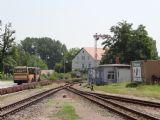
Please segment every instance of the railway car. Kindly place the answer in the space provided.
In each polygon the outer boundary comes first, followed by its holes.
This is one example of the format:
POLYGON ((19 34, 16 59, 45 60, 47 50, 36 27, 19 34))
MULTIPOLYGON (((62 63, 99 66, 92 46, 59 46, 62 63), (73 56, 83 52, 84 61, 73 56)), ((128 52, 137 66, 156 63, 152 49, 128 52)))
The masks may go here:
POLYGON ((20 84, 25 83, 37 82, 40 81, 40 77, 41 71, 39 67, 33 67, 21 66, 17 66, 16 68, 15 66, 13 73, 13 77, 14 83, 20 84))

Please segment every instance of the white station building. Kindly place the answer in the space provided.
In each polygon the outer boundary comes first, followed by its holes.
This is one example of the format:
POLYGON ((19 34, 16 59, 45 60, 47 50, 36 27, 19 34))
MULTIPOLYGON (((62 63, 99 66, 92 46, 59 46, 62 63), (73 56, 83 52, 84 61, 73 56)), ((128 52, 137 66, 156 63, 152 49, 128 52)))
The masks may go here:
POLYGON ((97 64, 98 66, 99 64, 101 59, 103 54, 104 54, 105 50, 104 50, 101 48, 97 48, 97 62, 94 61, 96 60, 95 55, 95 48, 91 47, 85 47, 83 48, 82 48, 72 60, 72 71, 77 70, 87 70, 89 68, 94 68, 95 64, 96 62, 97 64))

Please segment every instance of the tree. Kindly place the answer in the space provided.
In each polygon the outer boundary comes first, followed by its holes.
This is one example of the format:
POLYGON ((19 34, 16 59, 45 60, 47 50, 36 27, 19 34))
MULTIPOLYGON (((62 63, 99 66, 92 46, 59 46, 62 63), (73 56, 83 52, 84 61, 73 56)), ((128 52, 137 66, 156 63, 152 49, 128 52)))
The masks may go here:
POLYGON ((59 72, 63 72, 62 68, 63 70, 63 66, 62 62, 57 63, 55 64, 55 68, 54 68, 56 72, 61 73, 59 72))
POLYGON ((62 60, 55 65, 55 70, 58 72, 64 72, 64 65, 65 67, 65 72, 70 72, 72 69, 72 60, 78 52, 80 49, 78 48, 71 48, 71 50, 70 48, 68 52, 65 53, 67 54, 64 54, 64 56, 62 60))
POLYGON ((68 72, 72 71, 72 60, 75 56, 80 50, 79 48, 73 48, 69 49, 69 50, 66 55, 66 61, 68 62, 65 62, 66 66, 65 64, 66 68, 66 72, 68 72))
POLYGON ((11 30, 11 23, 7 24, 6 24, 4 29, 4 33, 2 27, 0 29, 1 33, 0 34, 0 71, 4 70, 3 69, 4 63, 5 62, 4 59, 8 59, 7 55, 8 56, 11 55, 12 51, 11 53, 11 49, 13 45, 15 38, 16 37, 13 37, 14 32, 15 34, 15 30, 11 30))
POLYGON ((118 25, 114 26, 112 26, 110 30, 113 35, 113 36, 108 38, 102 43, 104 46, 104 48, 109 48, 109 50, 105 52, 105 54, 102 59, 102 63, 115 63, 115 58, 118 57, 120 58, 120 62, 123 63, 129 64, 130 62, 131 61, 138 60, 157 59, 158 54, 157 53, 156 45, 156 41, 149 37, 147 31, 145 30, 145 26, 141 25, 139 25, 137 29, 134 30, 132 27, 132 24, 128 23, 125 21, 123 22, 119 22, 118 25))
POLYGON ((67 50, 66 46, 59 41, 53 40, 50 38, 45 37, 41 38, 30 38, 28 37, 22 41, 21 42, 22 48, 27 52, 31 54, 35 54, 39 55, 42 60, 45 61, 48 66, 49 69, 53 69, 56 63, 61 61, 62 60, 64 56, 62 56, 62 52, 64 55, 67 51, 67 50), (31 47, 34 45, 34 48, 31 47))
POLYGON ((34 54, 31 54, 23 50, 22 46, 20 45, 19 45, 15 47, 13 51, 14 52, 13 57, 16 61, 18 66, 29 66, 33 67, 32 66, 36 67, 40 67, 42 69, 48 69, 47 65, 46 65, 45 61, 44 61, 38 56, 34 54))

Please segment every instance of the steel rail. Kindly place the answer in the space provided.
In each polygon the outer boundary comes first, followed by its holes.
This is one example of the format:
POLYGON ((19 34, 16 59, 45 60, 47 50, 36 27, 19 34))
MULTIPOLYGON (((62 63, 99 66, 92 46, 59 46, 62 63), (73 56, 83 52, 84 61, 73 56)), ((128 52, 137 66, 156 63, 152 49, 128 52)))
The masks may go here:
POLYGON ((80 91, 74 88, 70 87, 66 89, 68 90, 75 93, 80 95, 81 96, 86 98, 91 101, 96 103, 108 109, 121 115, 127 118, 128 119, 136 120, 137 119, 140 117, 151 120, 160 120, 160 119, 150 115, 134 110, 127 107, 125 107, 117 103, 112 102, 111 100, 107 100, 103 98, 96 95, 91 94, 86 92, 80 91), (89 96, 95 98, 108 104, 111 104, 111 107, 110 105, 106 105, 101 102, 100 102, 88 97, 89 96), (119 109, 120 107, 121 111, 116 109, 119 109), (129 112, 129 115, 125 113, 129 112), (127 112, 124 112, 125 111, 127 112), (131 116, 132 115, 134 116, 131 116))
POLYGON ((2 107, 0 111, 0 120, 9 115, 19 111, 23 109, 36 103, 44 98, 45 98, 51 95, 60 90, 64 89, 66 86, 59 86, 61 87, 54 88, 43 92, 27 98, 22 100, 6 106, 2 107))
POLYGON ((49 90, 47 90, 43 92, 36 94, 24 99, 16 102, 14 103, 12 103, 8 105, 1 107, 0 110, 1 111, 5 110, 11 107, 13 107, 17 105, 25 102, 33 98, 41 96, 41 95, 51 91, 62 87, 63 86, 58 86, 60 87, 53 88, 49 90))
POLYGON ((136 99, 132 98, 129 98, 117 96, 109 95, 98 93, 88 92, 88 93, 100 96, 101 97, 108 99, 118 100, 119 101, 131 103, 142 105, 147 106, 153 107, 160 108, 160 103, 156 102, 149 101, 136 99))

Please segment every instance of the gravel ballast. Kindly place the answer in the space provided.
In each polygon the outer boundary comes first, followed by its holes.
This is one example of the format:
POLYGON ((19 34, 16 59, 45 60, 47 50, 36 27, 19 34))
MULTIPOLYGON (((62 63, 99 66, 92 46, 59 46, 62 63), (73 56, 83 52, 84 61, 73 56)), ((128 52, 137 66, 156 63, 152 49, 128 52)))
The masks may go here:
POLYGON ((115 114, 103 109, 96 105, 92 103, 87 100, 85 100, 77 95, 74 94, 70 92, 63 90, 61 90, 52 96, 38 103, 15 114, 10 116, 7 118, 4 119, 7 120, 60 120, 57 115, 57 112, 61 110, 63 106, 61 106, 65 103, 69 104, 73 106, 75 110, 77 115, 79 116, 80 120, 122 120, 124 119, 115 114))

